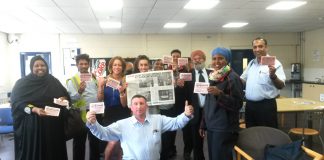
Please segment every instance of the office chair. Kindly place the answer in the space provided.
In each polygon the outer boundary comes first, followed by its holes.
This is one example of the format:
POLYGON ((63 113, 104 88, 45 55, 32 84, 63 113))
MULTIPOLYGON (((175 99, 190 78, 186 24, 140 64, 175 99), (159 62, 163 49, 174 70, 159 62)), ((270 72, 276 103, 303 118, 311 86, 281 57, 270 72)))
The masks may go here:
MULTIPOLYGON (((291 143, 291 139, 290 138, 287 134, 280 130, 273 128, 260 126, 258 127, 253 127, 245 129, 240 132, 239 137, 237 144, 234 148, 236 154, 236 158, 237 160, 241 160, 243 158, 249 160, 263 160, 264 158, 264 152, 266 144, 278 146, 291 143)), ((324 156, 303 146, 302 147, 303 151, 310 157, 315 160, 324 160, 324 156)))
POLYGON ((2 142, 3 140, 3 135, 13 133, 13 120, 12 115, 11 108, 0 108, 0 134, 2 142))

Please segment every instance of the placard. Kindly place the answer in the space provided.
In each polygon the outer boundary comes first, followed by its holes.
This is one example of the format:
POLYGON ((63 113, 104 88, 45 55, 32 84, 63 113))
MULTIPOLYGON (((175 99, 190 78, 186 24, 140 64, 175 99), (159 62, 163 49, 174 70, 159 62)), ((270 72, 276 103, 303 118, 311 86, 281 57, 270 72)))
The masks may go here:
POLYGON ((54 99, 53 103, 56 104, 63 106, 68 106, 69 104, 68 100, 63 100, 62 102, 62 100, 58 98, 54 98, 54 99))
POLYGON ((45 111, 46 115, 51 116, 53 116, 58 117, 60 113, 60 108, 53 107, 47 106, 45 106, 45 111))
POLYGON ((108 86, 112 88, 117 89, 120 87, 120 81, 116 80, 112 78, 108 77, 106 84, 106 86, 108 86))
POLYGON ((163 63, 166 64, 172 64, 173 63, 173 59, 172 56, 164 55, 163 58, 163 63))
POLYGON ((186 66, 188 63, 188 58, 178 58, 178 66, 186 66))
POLYGON ((275 65, 275 62, 276 56, 262 56, 261 59, 261 65, 273 65, 271 66, 275 65))
POLYGON ((90 111, 92 111, 96 113, 97 114, 103 114, 105 109, 105 107, 104 102, 99 102, 97 103, 90 103, 89 106, 90 111))
POLYGON ((195 82, 194 91, 194 93, 207 94, 208 94, 208 90, 207 90, 210 84, 206 82, 195 82))
POLYGON ((80 73, 80 78, 81 82, 86 81, 91 81, 91 79, 92 75, 89 73, 80 73))
POLYGON ((185 81, 192 81, 192 73, 180 73, 179 75, 180 79, 181 79, 185 81))

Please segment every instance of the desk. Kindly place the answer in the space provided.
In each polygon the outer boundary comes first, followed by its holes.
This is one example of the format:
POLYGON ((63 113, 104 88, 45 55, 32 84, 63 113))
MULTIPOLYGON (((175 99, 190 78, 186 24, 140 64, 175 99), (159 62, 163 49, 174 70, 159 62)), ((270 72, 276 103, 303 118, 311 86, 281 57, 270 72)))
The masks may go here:
POLYGON ((320 111, 324 110, 324 102, 315 101, 301 98, 278 98, 280 99, 276 99, 277 103, 277 112, 295 112, 316 111, 320 111))
MULTIPOLYGON (((304 120, 307 120, 306 119, 306 117, 305 113, 312 112, 324 112, 324 102, 315 101, 307 99, 299 98, 279 98, 281 99, 276 99, 277 103, 277 111, 280 112, 303 112, 304 114, 304 120)), ((309 128, 312 128, 312 120, 310 119, 309 118, 307 124, 309 128)), ((295 122, 295 127, 297 127, 297 115, 296 113, 295 122)), ((309 137, 309 143, 311 147, 312 145, 311 141, 311 137, 309 137)), ((306 121, 305 122, 305 125, 302 127, 306 127, 306 121)), ((323 116, 320 120, 321 122, 322 120, 323 116)))
POLYGON ((11 108, 11 107, 10 103, 6 103, 4 104, 0 104, 0 108, 11 108))

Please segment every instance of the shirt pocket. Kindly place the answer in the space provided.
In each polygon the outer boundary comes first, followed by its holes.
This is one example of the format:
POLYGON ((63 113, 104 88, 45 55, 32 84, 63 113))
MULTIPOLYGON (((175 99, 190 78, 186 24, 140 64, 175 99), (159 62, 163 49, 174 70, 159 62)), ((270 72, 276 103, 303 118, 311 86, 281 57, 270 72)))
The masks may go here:
POLYGON ((267 84, 271 83, 270 82, 269 73, 269 69, 267 68, 262 67, 259 71, 259 78, 258 83, 262 85, 267 84))

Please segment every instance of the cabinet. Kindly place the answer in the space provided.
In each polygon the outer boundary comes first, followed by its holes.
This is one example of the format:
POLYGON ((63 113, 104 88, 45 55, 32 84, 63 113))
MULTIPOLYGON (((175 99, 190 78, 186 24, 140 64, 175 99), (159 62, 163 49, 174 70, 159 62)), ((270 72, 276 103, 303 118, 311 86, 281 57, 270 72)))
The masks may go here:
POLYGON ((320 94, 324 94, 324 84, 315 84, 307 83, 303 83, 302 86, 302 96, 303 98, 317 101, 320 101, 320 94))

